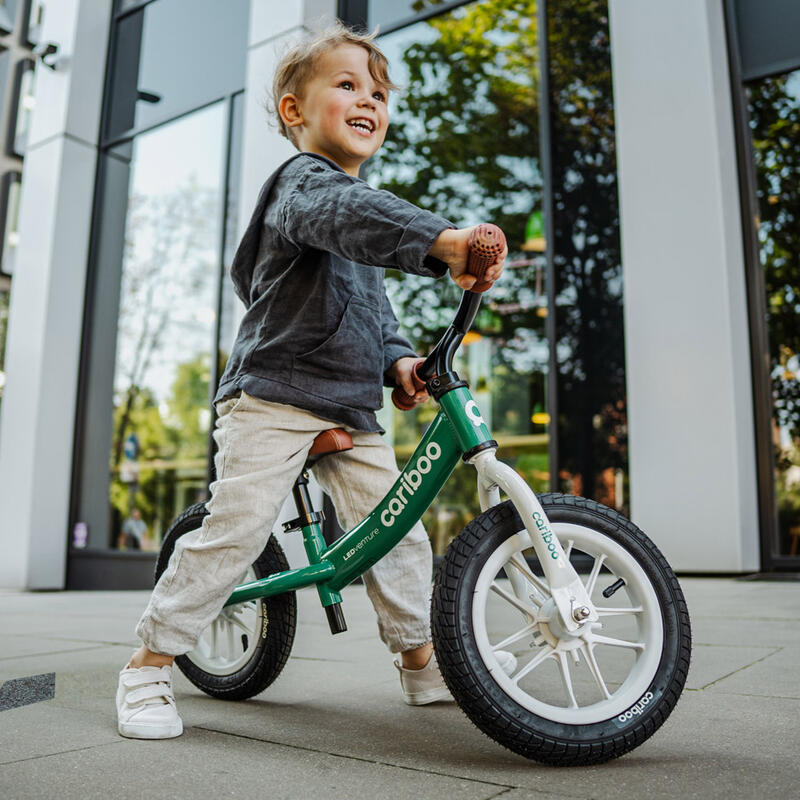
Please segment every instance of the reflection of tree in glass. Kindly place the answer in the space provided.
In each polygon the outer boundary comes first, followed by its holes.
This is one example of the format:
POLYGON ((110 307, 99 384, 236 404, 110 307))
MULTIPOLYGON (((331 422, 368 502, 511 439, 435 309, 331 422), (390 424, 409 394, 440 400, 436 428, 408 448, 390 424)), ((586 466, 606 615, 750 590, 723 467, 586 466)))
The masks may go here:
MULTIPOLYGON (((524 240, 525 223, 532 210, 541 206, 541 178, 538 166, 538 81, 535 0, 487 0, 432 19, 409 30, 420 36, 403 51, 402 60, 408 76, 406 89, 394 114, 385 146, 370 164, 370 177, 383 188, 464 226, 491 219, 507 233, 512 259, 524 240)), ((457 287, 399 274, 390 291, 405 327, 422 348, 432 344, 450 317, 459 292, 457 287)), ((491 323, 500 338, 511 338, 520 325, 541 329, 541 320, 521 312, 500 317, 486 310, 478 321, 480 327, 491 323)), ((518 300, 532 299, 530 268, 508 271, 492 296, 499 301, 505 294, 518 300)), ((391 35, 385 39, 391 53, 391 35)))
MULTIPOLYGON (((201 462, 194 470, 204 481, 210 419, 209 398, 210 354, 206 353, 176 366, 174 380, 170 388, 166 408, 166 413, 162 415, 162 406, 147 387, 137 393, 129 411, 128 427, 136 432, 141 447, 140 460, 145 463, 183 464, 183 473, 191 462, 201 462)), ((143 469, 139 475, 135 503, 150 526, 152 534, 159 536, 176 512, 171 488, 175 480, 175 469, 143 469)), ((131 499, 127 485, 116 479, 111 484, 110 501, 118 519, 124 519, 129 512, 131 499)), ((121 406, 115 409, 114 420, 115 430, 119 427, 125 408, 121 406)))
MULTIPOLYGON (((554 257, 557 279, 557 353, 559 365, 559 449, 564 488, 579 489, 612 504, 620 504, 607 480, 608 469, 627 469, 622 301, 612 90, 606 0, 554 0, 548 4, 554 184, 554 257)), ((371 181, 462 226, 489 219, 500 225, 509 237, 510 260, 519 259, 529 213, 542 207, 542 180, 539 167, 539 77, 536 0, 485 0, 417 25, 400 34, 417 38, 401 53, 408 86, 393 116, 386 146, 371 164, 371 181)), ((544 321, 540 315, 534 267, 507 270, 477 322, 477 328, 498 338, 497 363, 512 370, 545 372, 544 321)), ((401 274, 390 290, 405 328, 423 349, 434 341, 449 318, 458 289, 401 274)), ((390 54, 394 34, 384 37, 390 54)))
MULTIPOLYGON (((117 406, 114 411, 114 429, 119 430, 123 414, 127 413, 129 429, 135 430, 140 444, 140 460, 147 462, 159 458, 170 458, 168 443, 171 437, 162 419, 156 400, 148 389, 145 388, 135 394, 130 406, 117 406)), ((146 470, 139 473, 134 505, 140 509, 146 522, 151 526, 156 518, 155 511, 159 494, 158 482, 152 470, 146 470)), ((110 488, 110 504, 115 512, 116 522, 112 527, 118 529, 130 512, 131 498, 128 484, 121 482, 118 475, 114 475, 110 488)), ((120 531, 112 529, 112 536, 120 531)))
POLYGON ((174 445, 175 458, 203 458, 207 455, 211 413, 209 402, 209 390, 211 353, 204 353, 187 362, 177 365, 167 404, 168 411, 166 420, 174 445))
POLYGON ((627 470, 627 437, 619 227, 612 84, 606 0, 559 0, 548 3, 548 35, 550 60, 554 225, 553 256, 556 276, 559 437, 559 461, 564 487, 596 498, 611 505, 624 506, 607 477, 613 469, 627 470))
POLYGON ((166 194, 130 197, 123 267, 115 383, 116 406, 122 409, 115 431, 112 459, 114 467, 119 464, 132 409, 137 396, 147 385, 158 402, 163 402, 174 365, 188 354, 211 351, 210 323, 213 318, 212 292, 217 234, 216 223, 218 199, 215 193, 192 182, 166 194))
POLYGON ((800 351, 800 73, 763 79, 750 87, 750 108, 760 213, 759 239, 766 293, 774 406, 777 422, 793 440, 800 436, 800 389, 798 355, 800 351))
POLYGON ((800 71, 791 74, 763 79, 749 86, 750 116, 760 214, 758 234, 765 292, 770 358, 776 466, 776 492, 784 553, 789 545, 789 532, 800 525, 800 71))

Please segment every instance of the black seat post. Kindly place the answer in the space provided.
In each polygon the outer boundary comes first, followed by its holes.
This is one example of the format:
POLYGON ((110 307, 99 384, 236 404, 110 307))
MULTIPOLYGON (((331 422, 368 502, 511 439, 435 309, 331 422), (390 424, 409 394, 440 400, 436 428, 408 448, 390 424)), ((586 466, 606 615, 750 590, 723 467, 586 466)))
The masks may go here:
MULTIPOLYGON (((284 524, 284 532, 302 529, 305 550, 310 564, 319 563, 326 544, 320 527, 324 519, 324 514, 314 510, 308 487, 309 480, 308 472, 305 467, 296 480, 292 492, 298 515, 296 519, 284 524)), ((341 597, 339 593, 332 592, 322 585, 317 586, 325 610, 332 635, 348 630, 341 606, 341 597)))

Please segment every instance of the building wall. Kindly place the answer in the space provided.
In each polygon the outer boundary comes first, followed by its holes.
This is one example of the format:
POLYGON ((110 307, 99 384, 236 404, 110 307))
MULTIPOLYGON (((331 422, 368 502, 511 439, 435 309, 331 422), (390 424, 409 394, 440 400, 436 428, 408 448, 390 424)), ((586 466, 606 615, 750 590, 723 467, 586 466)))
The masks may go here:
POLYGON ((5 386, 0 430, 0 586, 37 589, 63 588, 64 582, 74 426, 85 285, 110 4, 104 0, 65 0, 48 5, 41 39, 57 43, 66 63, 56 71, 38 68, 35 111, 25 159, 19 222, 20 238, 9 315, 5 386))
POLYGON ((668 3, 636 3, 625 0, 609 0, 610 13, 624 281, 629 424, 631 497, 635 520, 656 542, 676 569, 698 571, 745 571, 759 568, 756 471, 743 246, 739 207, 730 80, 721 0, 678 0, 668 3))

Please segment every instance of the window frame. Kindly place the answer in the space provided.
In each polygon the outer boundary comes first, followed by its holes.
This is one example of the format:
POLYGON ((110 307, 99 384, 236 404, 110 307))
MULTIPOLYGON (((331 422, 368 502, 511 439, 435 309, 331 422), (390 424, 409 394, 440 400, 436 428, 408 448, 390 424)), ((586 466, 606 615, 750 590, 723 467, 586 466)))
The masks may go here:
MULTIPOLYGON (((110 22, 109 42, 104 79, 104 93, 98 149, 98 167, 95 180, 92 223, 89 238, 89 247, 74 435, 67 550, 67 589, 103 588, 108 589, 141 588, 151 583, 152 564, 157 554, 150 552, 121 552, 106 545, 75 548, 72 534, 81 512, 89 432, 93 422, 87 410, 88 397, 98 392, 111 391, 111 387, 92 385, 92 362, 99 357, 96 348, 96 328, 103 323, 97 319, 96 284, 101 270, 102 220, 99 210, 116 203, 116 213, 124 213, 128 198, 120 196, 110 197, 106 185, 106 160, 115 157, 112 150, 133 141, 134 137, 176 121, 219 102, 225 103, 223 114, 225 120, 223 164, 224 173, 221 177, 221 234, 214 274, 215 308, 219 311, 225 267, 224 259, 230 227, 228 221, 230 192, 238 185, 241 176, 232 174, 232 155, 236 135, 241 139, 243 128, 233 129, 235 105, 245 90, 245 74, 240 84, 223 94, 205 98, 203 102, 167 115, 162 119, 125 132, 112 138, 103 138, 108 111, 116 44, 115 30, 118 21, 155 1, 146 0, 123 10, 115 10, 110 22)), ((212 368, 209 405, 216 390, 217 364, 220 330, 220 316, 218 312, 209 346, 212 368)), ((213 417, 208 436, 208 480, 213 479, 213 417)), ((107 349, 116 347, 116 336, 102 346, 107 349)), ((121 273, 121 263, 114 266, 121 273)))

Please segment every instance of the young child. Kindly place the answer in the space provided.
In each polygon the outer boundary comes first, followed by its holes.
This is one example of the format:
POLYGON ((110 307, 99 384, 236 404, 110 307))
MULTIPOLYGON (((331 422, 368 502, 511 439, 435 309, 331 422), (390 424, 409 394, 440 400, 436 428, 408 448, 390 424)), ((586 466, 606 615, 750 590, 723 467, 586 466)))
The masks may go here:
MULTIPOLYGON (((358 168, 382 146, 388 127, 389 65, 370 35, 355 34, 340 24, 287 52, 277 68, 273 87, 281 132, 300 150, 266 184, 232 266, 233 283, 247 308, 217 394, 216 474, 201 531, 181 537, 136 629, 143 643, 120 674, 117 702, 119 733, 133 738, 171 738, 183 732, 171 686, 173 657, 191 651, 248 567, 262 551, 283 502, 303 466, 315 436, 338 426, 351 432, 354 448, 322 460, 314 469, 315 477, 332 499, 342 526, 349 530, 385 496, 399 474, 392 449, 383 439, 374 412, 382 405, 382 385, 398 385, 421 403, 428 394, 415 391, 411 370, 420 359, 401 335, 383 285, 385 266, 435 278, 447 274, 461 287, 469 290, 476 280, 465 272, 469 228, 457 230, 448 221, 359 180, 358 168)), ((434 659, 428 619, 432 558, 428 536, 419 522, 401 543, 364 575, 365 587, 377 613, 380 637, 401 660, 396 662, 406 702, 420 704, 450 698, 434 659)), ((504 255, 485 275, 492 282, 501 274, 504 255)))

